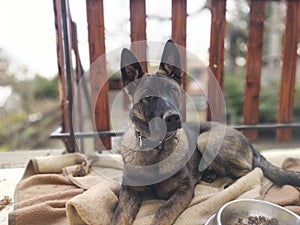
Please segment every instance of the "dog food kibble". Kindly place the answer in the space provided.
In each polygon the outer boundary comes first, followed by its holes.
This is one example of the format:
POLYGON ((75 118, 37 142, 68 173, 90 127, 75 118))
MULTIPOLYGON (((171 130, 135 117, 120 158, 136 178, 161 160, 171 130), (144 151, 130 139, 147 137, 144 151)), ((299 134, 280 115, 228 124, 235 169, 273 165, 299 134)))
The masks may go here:
POLYGON ((277 219, 273 218, 270 219, 266 217, 262 216, 250 216, 246 218, 240 218, 236 219, 236 221, 231 225, 280 225, 277 219))

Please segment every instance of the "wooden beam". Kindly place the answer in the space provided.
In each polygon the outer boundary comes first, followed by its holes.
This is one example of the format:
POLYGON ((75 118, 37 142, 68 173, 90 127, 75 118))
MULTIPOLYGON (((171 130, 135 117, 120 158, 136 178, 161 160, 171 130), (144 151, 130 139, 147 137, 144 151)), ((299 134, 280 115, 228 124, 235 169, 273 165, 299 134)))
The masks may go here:
MULTIPOLYGON (((287 123, 292 122, 293 117, 294 103, 295 80, 296 74, 297 52, 297 44, 299 40, 300 6, 300 1, 287 1, 287 6, 284 38, 283 49, 283 59, 281 79, 280 96, 279 108, 277 122, 280 123, 287 123)), ((292 137, 292 129, 281 129, 277 131, 277 140, 282 141, 290 141, 292 137)))
MULTIPOLYGON (((71 28, 72 34, 72 47, 75 57, 75 63, 76 85, 77 87, 79 83, 84 74, 84 71, 81 62, 78 46, 78 41, 77 26, 75 22, 74 23, 70 17, 70 19, 72 26, 72 30, 71 28)), ((82 106, 82 93, 83 95, 81 88, 78 88, 76 94, 77 98, 73 101, 77 101, 78 109, 77 113, 75 114, 73 113, 74 118, 73 119, 76 123, 80 132, 84 131, 83 130, 84 123, 83 119, 82 106)), ((78 144, 80 149, 80 152, 83 153, 85 152, 84 145, 84 140, 83 138, 79 138, 78 144)))
MULTIPOLYGON (((103 0, 87 0, 86 3, 87 14, 88 30, 89 49, 90 57, 90 78, 92 101, 92 106, 94 110, 94 121, 97 131, 101 131, 110 130, 109 115, 108 83, 106 66, 105 47, 104 22, 104 15, 103 0)), ((108 150, 111 149, 111 142, 109 137, 104 137, 106 138, 101 138, 102 143, 98 140, 95 140, 95 148, 98 150, 103 150, 103 147, 108 150), (102 146, 103 142, 104 146, 102 146)))
POLYGON ((67 101, 66 103, 68 108, 67 113, 68 113, 67 117, 69 122, 69 129, 70 137, 66 140, 64 141, 66 142, 68 147, 67 148, 68 152, 75 152, 77 146, 75 142, 73 124, 73 111, 72 113, 73 107, 74 88, 73 84, 74 84, 72 75, 73 69, 72 65, 71 48, 71 26, 69 6, 69 1, 67 0, 61 0, 62 25, 63 39, 63 45, 64 61, 65 65, 64 66, 64 70, 66 82, 67 97, 67 101))
POLYGON ((61 122, 62 132, 69 132, 68 127, 67 113, 66 98, 66 86, 64 70, 64 57, 63 53, 62 24, 62 16, 61 5, 60 0, 53 0, 54 12, 55 19, 56 41, 57 60, 58 68, 59 90, 60 96, 60 100, 61 122))
MULTIPOLYGON (((252 0, 250 3, 250 14, 249 31, 247 49, 248 49, 247 56, 246 80, 245 87, 244 116, 244 124, 249 125, 253 125, 259 123, 259 95, 260 91, 261 71, 262 61, 263 39, 264 28, 265 6, 265 1, 252 0)), ((251 130, 242 132, 252 141, 257 139, 257 130, 251 130)))
MULTIPOLYGON (((185 0, 172 0, 172 34, 171 36, 174 43, 182 47, 179 50, 181 58, 182 68, 183 72, 182 83, 182 87, 185 91, 186 89, 186 83, 187 77, 186 72, 187 68, 186 61, 186 39, 187 33, 186 35, 187 17, 187 1, 185 0)), ((186 119, 186 97, 184 92, 182 95, 182 118, 184 122, 186 119)))
POLYGON ((181 46, 186 47, 186 39, 187 33, 186 35, 187 19, 187 1, 185 0, 172 0, 172 40, 177 44, 181 46))
POLYGON ((135 55, 140 62, 145 72, 149 71, 148 70, 147 65, 147 53, 146 48, 147 50, 146 39, 147 41, 146 34, 146 7, 145 0, 130 0, 130 14, 131 36, 131 42, 133 42, 144 41, 137 44, 132 44, 131 46, 131 50, 135 55))
MULTIPOLYGON (((66 80, 65 61, 64 52, 63 37, 62 14, 61 0, 53 0, 54 14, 55 21, 56 39, 57 62, 58 66, 59 93, 60 108, 61 114, 61 122, 62 132, 70 132, 70 125, 68 116, 69 114, 67 95, 67 84, 66 80)), ((73 141, 68 138, 64 138, 63 141, 68 152, 74 151, 74 146, 73 141)))
POLYGON ((222 121, 222 118, 224 118, 223 100, 223 96, 216 92, 217 89, 216 84, 223 90, 224 61, 224 42, 226 26, 226 20, 225 16, 226 8, 226 0, 211 0, 211 30, 209 55, 209 67, 218 82, 216 83, 214 78, 210 78, 208 84, 208 99, 207 120, 211 120, 222 121))

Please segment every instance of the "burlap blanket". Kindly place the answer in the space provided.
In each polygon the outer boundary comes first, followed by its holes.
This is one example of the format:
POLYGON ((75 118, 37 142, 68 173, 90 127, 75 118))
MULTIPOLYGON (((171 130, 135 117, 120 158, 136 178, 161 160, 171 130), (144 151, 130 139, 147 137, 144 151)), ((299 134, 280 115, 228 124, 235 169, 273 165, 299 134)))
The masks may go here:
MULTIPOLYGON (((9 225, 16 225, 62 224, 81 225, 85 224, 98 225, 104 225, 109 224, 113 213, 113 210, 118 199, 117 194, 120 187, 120 182, 122 175, 122 165, 120 155, 95 155, 92 157, 93 165, 87 176, 79 177, 74 177, 74 171, 86 160, 81 154, 69 154, 61 156, 37 158, 29 162, 24 175, 17 187, 15 193, 15 200, 14 211, 9 214, 9 225)), ((250 173, 236 181, 226 178, 219 179, 212 183, 208 183, 202 182, 195 187, 195 195, 189 206, 178 218, 175 223, 179 225, 196 224, 204 224, 208 218, 212 215, 224 204, 229 201, 240 198, 263 199, 286 207, 300 215, 300 194, 297 188, 287 185, 280 187, 275 186, 267 179, 263 175, 261 169, 257 168, 250 173)), ((142 224, 144 225, 149 224, 154 213, 158 206, 165 201, 154 199, 144 201, 134 223, 135 225, 142 224)), ((283 163, 283 167, 300 171, 300 159, 293 159, 289 158, 283 163)), ((283 159, 281 154, 278 158, 283 159)))

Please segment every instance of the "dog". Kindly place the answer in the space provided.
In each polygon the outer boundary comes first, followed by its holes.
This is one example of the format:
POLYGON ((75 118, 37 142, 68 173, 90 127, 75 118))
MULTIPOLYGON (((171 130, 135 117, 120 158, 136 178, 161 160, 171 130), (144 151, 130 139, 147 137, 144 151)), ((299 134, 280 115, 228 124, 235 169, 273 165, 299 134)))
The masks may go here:
POLYGON ((121 69, 123 86, 131 101, 131 106, 129 116, 130 124, 128 129, 124 134, 120 148, 124 163, 124 169, 123 182, 119 194, 119 199, 115 208, 111 224, 127 225, 132 224, 145 196, 149 196, 161 199, 166 199, 166 202, 157 209, 150 225, 168 225, 173 224, 179 214, 187 208, 193 197, 195 185, 202 180, 210 181, 218 177, 229 176, 236 179, 248 173, 256 167, 263 169, 264 175, 279 185, 290 184, 300 187, 300 173, 284 170, 274 166, 265 159, 251 144, 248 139, 235 129, 216 122, 182 123, 181 112, 181 93, 182 71, 179 51, 173 41, 169 40, 165 45, 158 71, 154 74, 145 73, 139 62, 130 50, 124 48, 121 55, 121 69), (208 163, 214 159, 207 170, 199 171, 199 163, 204 160, 208 163))

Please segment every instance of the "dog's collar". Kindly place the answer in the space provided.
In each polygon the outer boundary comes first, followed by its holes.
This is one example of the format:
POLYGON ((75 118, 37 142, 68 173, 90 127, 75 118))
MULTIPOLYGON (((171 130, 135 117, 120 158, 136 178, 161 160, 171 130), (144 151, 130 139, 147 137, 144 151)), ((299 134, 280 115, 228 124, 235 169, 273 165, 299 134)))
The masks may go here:
MULTIPOLYGON (((149 140, 147 140, 147 138, 142 136, 140 131, 137 130, 136 132, 136 136, 138 139, 139 143, 139 147, 142 148, 148 148, 146 147, 150 145, 154 145, 157 144, 149 140)), ((176 136, 176 132, 173 132, 175 133, 171 135, 167 137, 166 137, 162 140, 159 143, 154 149, 162 150, 164 148, 165 144, 169 143, 174 140, 174 139, 176 136)))

